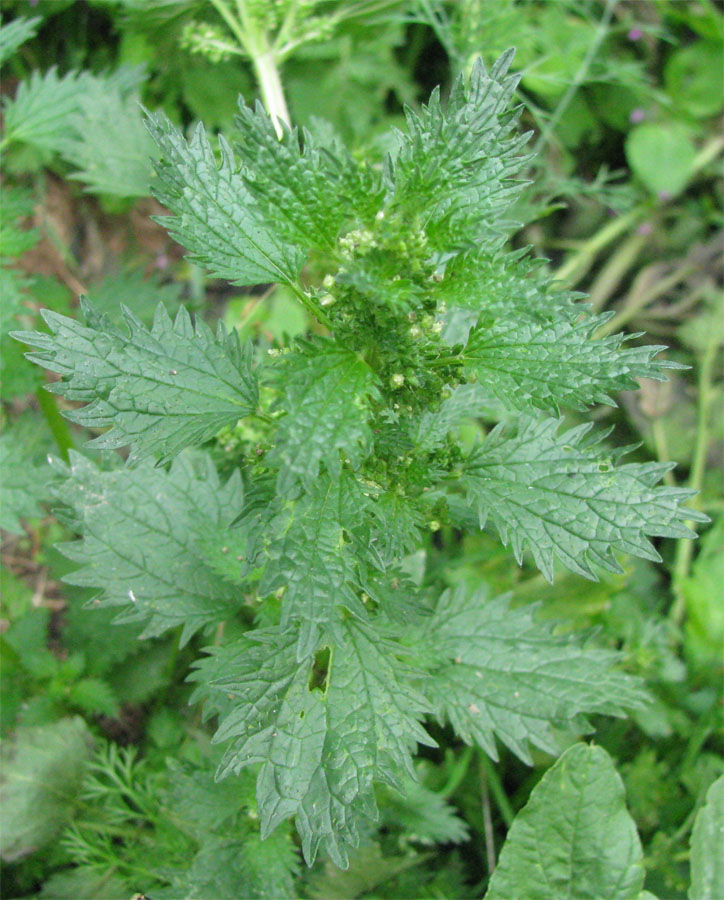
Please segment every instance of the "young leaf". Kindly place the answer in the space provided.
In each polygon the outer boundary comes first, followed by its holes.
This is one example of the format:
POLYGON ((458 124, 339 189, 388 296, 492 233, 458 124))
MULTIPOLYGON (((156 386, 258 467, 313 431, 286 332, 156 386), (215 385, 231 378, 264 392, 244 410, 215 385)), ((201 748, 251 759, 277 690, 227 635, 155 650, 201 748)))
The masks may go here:
POLYGON ((637 900, 644 881, 643 853, 634 822, 626 809, 623 785, 608 754, 601 748, 577 743, 565 752, 534 789, 527 804, 513 822, 485 896, 485 900, 509 900, 523 897, 527 900, 560 900, 563 896, 581 900, 637 900))
POLYGON ((129 607, 117 621, 146 623, 141 637, 157 636, 170 628, 181 626, 183 644, 204 625, 223 620, 243 600, 207 566, 199 545, 208 530, 227 527, 242 507, 242 489, 238 472, 223 487, 209 458, 201 454, 180 456, 168 472, 145 463, 137 468, 103 473, 80 454, 72 453, 68 479, 56 491, 58 498, 72 508, 71 522, 81 531, 81 541, 59 545, 64 554, 82 565, 65 578, 68 583, 102 589, 97 602, 103 605, 129 607))
POLYGON ((623 451, 608 452, 599 445, 602 435, 586 438, 591 424, 580 426, 558 435, 559 420, 521 419, 516 430, 509 433, 499 424, 466 461, 461 481, 467 493, 466 502, 476 510, 481 528, 490 516, 506 545, 510 543, 519 564, 526 545, 546 579, 552 581, 554 556, 574 572, 595 580, 593 563, 615 573, 621 570, 613 554, 614 550, 657 561, 661 559, 646 536, 695 537, 683 520, 708 521, 702 514, 679 505, 693 493, 688 489, 655 486, 671 466, 665 463, 613 465, 623 451))
POLYGON ((398 151, 387 159, 386 181, 389 185, 388 203, 404 208, 411 221, 417 221, 425 227, 432 246, 439 250, 459 249, 484 241, 497 241, 502 231, 501 217, 514 200, 522 185, 511 180, 526 161, 519 154, 527 139, 511 134, 516 119, 507 109, 519 79, 505 75, 514 54, 510 50, 496 62, 488 74, 479 58, 474 65, 467 88, 462 75, 454 84, 445 110, 441 108, 439 88, 433 92, 429 104, 417 113, 406 109, 408 134, 398 134, 398 151))
POLYGON ((150 455, 166 461, 186 447, 206 441, 222 428, 253 412, 257 406, 257 383, 251 368, 251 349, 242 347, 235 331, 227 334, 220 323, 216 338, 200 319, 194 323, 182 307, 173 322, 159 304, 150 332, 127 310, 125 314, 127 329, 117 328, 84 303, 87 327, 72 319, 46 310, 42 315, 54 334, 35 332, 15 332, 14 338, 39 349, 40 353, 28 354, 29 359, 65 377, 63 381, 47 386, 52 392, 62 394, 70 400, 90 403, 85 408, 68 413, 66 417, 88 428, 112 426, 110 431, 90 442, 89 446, 103 448, 132 447, 132 461, 150 455))
POLYGON ((189 143, 164 117, 148 117, 148 127, 161 152, 162 158, 156 165, 158 177, 153 193, 173 214, 173 218, 161 220, 172 236, 190 251, 194 260, 207 267, 213 275, 244 285, 278 282, 293 283, 304 261, 304 253, 298 248, 277 237, 272 223, 267 223, 246 186, 232 151, 224 139, 220 138, 221 162, 219 166, 202 125, 198 125, 189 143))
POLYGON ((724 896, 724 857, 721 852, 724 829, 724 775, 713 783, 707 793, 705 805, 701 808, 695 820, 691 838, 691 886, 689 892, 689 900, 717 900, 724 896))
POLYGON ((559 750, 552 728, 588 731, 585 715, 595 713, 622 715, 625 708, 641 706, 646 696, 635 679, 615 670, 616 653, 582 646, 569 637, 556 635, 550 623, 535 620, 531 607, 510 607, 507 596, 489 600, 482 591, 467 598, 465 588, 443 592, 429 621, 415 644, 429 652, 430 670, 421 690, 430 698, 440 719, 448 719, 459 736, 469 744, 479 744, 492 758, 497 759, 495 736, 522 759, 530 764, 529 744, 553 754, 559 750))
POLYGON ((253 542, 249 548, 250 566, 265 566, 258 590, 262 596, 283 588, 282 625, 294 623, 298 629, 297 657, 300 661, 315 651, 320 640, 329 635, 338 636, 341 623, 340 606, 344 606, 358 618, 366 618, 366 610, 354 591, 359 582, 354 549, 345 539, 348 523, 344 510, 343 481, 336 482, 327 477, 319 480, 308 493, 292 504, 287 504, 278 516, 272 519, 263 533, 252 521, 246 524, 250 532, 258 530, 263 549, 259 555, 253 555, 253 542))
POLYGON ((341 467, 340 450, 356 468, 370 449, 372 434, 368 421, 371 415, 371 401, 379 397, 374 372, 359 355, 328 340, 307 344, 301 352, 285 354, 274 371, 274 381, 283 392, 278 406, 285 412, 276 434, 276 448, 272 457, 279 465, 279 491, 286 492, 300 479, 307 483, 318 475, 320 464, 324 462, 331 474, 338 474, 341 467))
POLYGON ((333 147, 322 147, 309 131, 303 130, 303 148, 298 130, 285 128, 280 139, 269 116, 258 103, 253 109, 240 102, 240 113, 236 120, 238 134, 235 145, 244 166, 243 173, 244 183, 263 213, 264 219, 275 223, 276 229, 295 245, 322 250, 332 250, 344 225, 353 215, 355 207, 370 205, 370 193, 377 194, 350 153, 339 142, 333 147))
POLYGON ((213 650, 214 656, 200 663, 193 679, 203 683, 193 697, 210 696, 211 708, 224 714, 214 741, 233 739, 218 773, 220 777, 260 761, 262 765, 256 786, 263 838, 284 820, 295 815, 305 858, 311 866, 321 845, 341 868, 348 864, 348 847, 358 845, 358 817, 377 818, 372 784, 375 779, 399 788, 403 772, 414 778, 410 753, 416 742, 434 745, 418 721, 426 709, 425 699, 410 686, 408 672, 395 656, 402 651, 362 624, 350 618, 342 626, 339 642, 331 646, 325 672, 315 672, 312 661, 297 662, 295 632, 279 630, 257 631, 237 643, 213 650), (308 686, 313 677, 324 680, 324 691, 308 686))
POLYGON ((621 334, 593 340, 594 333, 609 315, 584 318, 574 323, 563 320, 544 322, 523 318, 519 315, 491 320, 485 316, 471 334, 464 352, 465 366, 477 375, 482 385, 503 402, 519 410, 528 411, 532 406, 558 414, 559 405, 583 409, 595 403, 615 404, 610 394, 615 391, 638 388, 637 377, 664 379, 661 369, 681 367, 673 362, 653 362, 653 357, 665 348, 652 345, 622 349, 624 338, 621 334))

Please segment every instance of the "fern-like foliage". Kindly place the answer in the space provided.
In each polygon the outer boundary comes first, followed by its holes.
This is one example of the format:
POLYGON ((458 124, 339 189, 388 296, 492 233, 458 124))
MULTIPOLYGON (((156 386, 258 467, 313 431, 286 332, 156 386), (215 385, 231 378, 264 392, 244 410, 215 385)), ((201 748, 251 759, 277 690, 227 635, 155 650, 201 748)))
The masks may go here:
MULTIPOLYGON (((491 520, 520 563, 526 551, 548 579, 557 560, 586 578, 617 567, 616 552, 658 558, 648 537, 690 537, 685 521, 703 518, 679 506, 690 492, 658 484, 667 465, 620 461, 586 425, 561 432, 558 408, 584 409, 670 366, 655 359, 660 350, 617 336, 595 339, 602 319, 555 285, 523 253, 504 250, 509 205, 521 192, 522 145, 509 104, 515 85, 507 54, 488 72, 478 62, 468 82, 457 81, 445 106, 436 91, 427 107, 407 114, 407 132, 397 134, 381 167, 352 155, 336 140, 287 129, 279 140, 264 112, 241 107, 237 140, 219 139, 220 158, 200 127, 188 141, 160 115, 148 123, 158 146, 156 196, 170 211, 170 231, 211 274, 242 284, 284 282, 320 322, 315 334, 271 351, 257 366, 233 333, 216 335, 181 311, 173 323, 161 309, 150 332, 129 313, 125 331, 86 307, 87 326, 50 313, 45 318, 53 333, 18 335, 40 351, 31 358, 64 377, 51 388, 84 406, 68 415, 91 430, 111 426, 92 445, 133 448, 127 468, 104 471, 74 455, 67 483, 57 490, 82 538, 64 549, 83 566, 72 580, 101 589, 100 602, 120 605, 152 635, 181 624, 184 637, 231 619, 247 633, 221 639, 195 667, 196 697, 220 721, 215 739, 226 747, 218 778, 258 765, 256 787, 262 838, 293 817, 309 864, 321 847, 342 867, 376 812, 374 782, 404 789, 417 743, 433 745, 424 723, 429 715, 448 721, 459 736, 495 755, 499 743, 529 761, 531 746, 554 753, 559 730, 582 731, 590 713, 620 714, 643 701, 638 682, 616 671, 616 655, 557 634, 531 610, 478 593, 446 592, 434 576, 413 581, 400 564, 444 524, 477 530, 491 520), (222 487, 209 456, 178 452, 239 421, 238 473, 222 487), (472 447, 459 438, 462 424, 499 408, 506 422, 472 447), (138 457, 174 462, 168 471, 138 457)), ((219 842, 205 850, 215 866, 249 865, 240 847, 219 842)))

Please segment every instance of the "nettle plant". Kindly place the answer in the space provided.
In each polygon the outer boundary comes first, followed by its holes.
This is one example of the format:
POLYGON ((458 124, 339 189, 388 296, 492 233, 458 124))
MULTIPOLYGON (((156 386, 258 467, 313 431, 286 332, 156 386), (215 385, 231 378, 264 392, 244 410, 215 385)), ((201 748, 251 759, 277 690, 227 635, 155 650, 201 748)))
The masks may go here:
POLYGON ((50 332, 15 335, 38 350, 30 358, 63 378, 48 388, 83 406, 67 414, 86 428, 111 428, 90 443, 95 448, 132 447, 126 466, 102 466, 76 453, 56 491, 81 539, 61 549, 81 566, 68 580, 102 590, 95 603, 126 607, 118 620, 144 622, 146 638, 180 626, 182 643, 200 631, 217 637, 191 675, 206 716, 219 718, 214 740, 226 746, 218 779, 258 764, 257 798, 262 837, 293 816, 309 865, 322 847, 340 867, 376 815, 374 782, 400 787, 418 745, 435 746, 424 720, 435 717, 494 758, 498 741, 529 763, 531 746, 556 754, 560 732, 584 732, 588 713, 618 714, 644 701, 639 682, 616 669, 617 655, 555 632, 532 608, 411 579, 404 561, 443 526, 471 532, 491 522, 520 563, 527 550, 545 577, 552 580, 555 560, 582 576, 595 579, 597 567, 619 572, 615 551, 658 560, 648 536, 691 536, 683 520, 700 516, 679 506, 691 491, 658 485, 669 464, 626 463, 586 424, 564 429, 558 408, 584 409, 674 365, 655 358, 661 347, 628 346, 622 335, 594 339, 604 320, 554 284, 525 252, 504 249, 515 224, 504 218, 525 186, 516 176, 526 162, 511 100, 516 84, 507 53, 489 71, 477 62, 467 83, 458 79, 444 107, 437 90, 420 113, 407 110, 407 127, 381 166, 357 159, 323 126, 313 132, 284 128, 280 138, 264 109, 242 106, 233 147, 220 137, 220 163, 201 125, 189 141, 159 115, 148 119, 160 152, 156 196, 173 214, 160 220, 210 274, 243 285, 278 283, 291 289, 318 322, 309 335, 262 356, 220 326, 216 335, 182 310, 173 322, 161 307, 149 331, 127 311, 127 328, 117 328, 84 303, 86 324, 46 311, 50 332), (232 428, 239 448, 233 475, 221 479, 209 451, 191 450, 232 428), (460 425, 497 409, 501 423, 471 447, 460 439, 460 425))

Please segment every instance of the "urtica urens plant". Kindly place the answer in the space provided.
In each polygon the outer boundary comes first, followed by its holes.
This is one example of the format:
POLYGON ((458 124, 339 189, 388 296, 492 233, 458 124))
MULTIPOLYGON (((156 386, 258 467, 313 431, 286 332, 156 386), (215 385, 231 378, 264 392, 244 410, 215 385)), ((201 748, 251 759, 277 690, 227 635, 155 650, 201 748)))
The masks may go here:
POLYGON ((294 816, 308 864, 322 847, 342 867, 365 819, 376 818, 374 782, 397 786, 412 768, 416 744, 435 745, 424 723, 435 717, 495 758, 497 741, 528 761, 531 746, 556 753, 555 733, 585 730, 587 713, 619 713, 643 700, 638 682, 616 670, 616 655, 558 634, 529 607, 409 577, 402 562, 438 529, 474 531, 491 523, 520 563, 527 551, 548 580, 556 562, 585 577, 619 569, 615 552, 658 559, 648 538, 690 536, 685 520, 699 517, 679 505, 691 492, 658 484, 669 465, 625 462, 588 423, 564 427, 559 409, 583 410, 674 365, 657 359, 661 347, 629 344, 622 335, 594 338, 606 315, 594 315, 526 253, 505 249, 515 225, 506 218, 525 185, 516 176, 526 162, 511 100, 516 84, 507 53, 487 72, 479 62, 442 105, 438 90, 419 112, 407 111, 407 127, 380 165, 356 157, 326 128, 278 133, 263 109, 241 106, 233 144, 219 137, 219 157, 200 125, 188 141, 161 115, 148 118, 158 149, 156 196, 172 214, 160 220, 208 273, 240 285, 284 284, 316 319, 309 335, 261 355, 220 326, 216 334, 182 310, 173 322, 161 307, 149 331, 128 312, 124 329, 114 326, 84 302, 85 324, 47 311, 48 333, 18 333, 16 337, 38 349, 30 358, 63 378, 48 387, 77 404, 68 418, 101 434, 89 447, 132 449, 125 466, 74 454, 56 491, 81 539, 62 548, 80 566, 68 580, 100 589, 99 603, 124 607, 120 620, 145 622, 145 637, 179 627, 183 643, 200 631, 217 639, 195 666, 195 697, 218 722, 215 740, 226 746, 219 779, 258 764, 257 798, 262 835, 294 816), (234 428, 239 442, 232 475, 221 478, 205 445, 224 429, 234 428), (471 447, 460 439, 460 425, 483 416, 500 422, 471 447))

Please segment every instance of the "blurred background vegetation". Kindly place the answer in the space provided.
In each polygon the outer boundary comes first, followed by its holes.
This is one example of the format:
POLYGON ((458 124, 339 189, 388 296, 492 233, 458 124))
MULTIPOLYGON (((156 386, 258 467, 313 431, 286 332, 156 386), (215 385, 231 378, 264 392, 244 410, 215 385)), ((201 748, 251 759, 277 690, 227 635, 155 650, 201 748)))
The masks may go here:
MULTIPOLYGON (((113 625, 110 610, 84 611, 91 592, 72 584, 72 565, 52 545, 71 536, 74 524, 53 513, 51 454, 61 458, 88 439, 59 416, 63 403, 41 388, 42 376, 8 335, 13 328, 43 328, 40 307, 72 314, 82 293, 116 320, 123 303, 147 321, 158 300, 234 326, 263 350, 312 327, 306 313, 282 287, 252 293, 203 276, 149 217, 162 211, 150 195, 152 146, 142 124, 139 101, 187 127, 201 120, 211 133, 232 130, 238 95, 261 99, 260 52, 272 47, 291 121, 315 129, 332 127, 367 160, 382 160, 390 126, 404 126, 404 105, 417 106, 439 82, 444 89, 480 55, 488 62, 515 45, 524 126, 531 131, 530 191, 513 215, 520 224, 514 244, 533 248, 560 281, 589 295, 588 303, 612 316, 600 332, 644 332, 687 368, 593 412, 618 445, 637 445, 631 458, 673 460, 667 481, 699 490, 695 504, 712 518, 698 542, 660 540, 661 564, 624 560, 624 572, 591 584, 561 571, 552 587, 531 567, 519 569, 493 538, 439 532, 406 564, 413 578, 511 592, 519 604, 543 600, 542 611, 565 629, 590 629, 594 642, 621 650, 627 669, 644 677, 653 702, 628 719, 595 721, 595 738, 616 760, 645 849, 648 889, 661 898, 686 897, 690 830, 709 786, 721 774, 724 607, 722 200, 723 16, 713 0, 380 0, 255 0, 3 0, 0 54, 4 63, 0 251, 2 419, 2 616, 3 897, 84 898, 130 897, 137 889, 158 897, 480 897, 510 821, 552 760, 538 752, 532 770, 504 751, 497 765, 438 727, 439 750, 426 750, 407 801, 381 790, 382 819, 345 873, 322 861, 302 872, 288 828, 260 845, 254 819, 253 778, 240 778, 237 791, 213 783, 214 750, 184 680, 204 638, 179 651, 177 637, 138 642, 135 627, 113 625), (221 871, 242 872, 243 882, 212 880, 221 871)), ((220 468, 232 465, 244 435, 229 429, 213 448, 220 468)))

